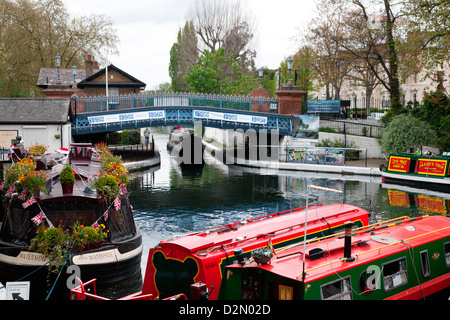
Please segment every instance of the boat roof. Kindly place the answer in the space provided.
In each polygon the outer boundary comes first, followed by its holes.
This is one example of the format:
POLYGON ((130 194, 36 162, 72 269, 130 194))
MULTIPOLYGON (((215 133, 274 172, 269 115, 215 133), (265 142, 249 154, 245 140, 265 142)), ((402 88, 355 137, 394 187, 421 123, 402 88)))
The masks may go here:
MULTIPOLYGON (((443 238, 450 237, 450 219, 443 216, 425 216, 416 218, 404 217, 386 224, 368 226, 361 228, 352 234, 352 246, 351 255, 355 260, 347 263, 344 257, 344 237, 338 235, 307 243, 305 258, 305 282, 310 282, 332 274, 346 270, 403 251, 443 238), (324 256, 316 259, 311 259, 311 254, 318 249, 325 251, 324 256)), ((264 265, 258 265, 254 262, 247 263, 244 268, 260 268, 272 273, 276 273, 283 277, 301 281, 303 273, 303 243, 293 247, 277 251, 270 264, 264 265)), ((227 268, 242 268, 242 266, 235 264, 227 268)))
POLYGON ((319 205, 309 206, 307 212, 305 208, 299 208, 230 224, 203 232, 182 236, 171 240, 161 241, 158 247, 175 248, 182 250, 186 250, 192 253, 216 246, 228 245, 257 238, 268 234, 272 235, 289 232, 296 227, 304 227, 305 215, 307 213, 308 223, 323 221, 330 223, 338 219, 342 220, 346 217, 351 220, 363 215, 368 217, 368 212, 356 206, 345 204, 332 204, 327 206, 319 205))

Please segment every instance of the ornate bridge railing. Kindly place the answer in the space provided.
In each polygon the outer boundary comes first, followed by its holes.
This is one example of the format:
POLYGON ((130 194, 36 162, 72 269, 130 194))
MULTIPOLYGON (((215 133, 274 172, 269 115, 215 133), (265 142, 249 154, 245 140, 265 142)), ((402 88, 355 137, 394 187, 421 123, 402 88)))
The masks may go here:
POLYGON ((185 107, 189 106, 194 107, 207 107, 221 109, 229 109, 253 112, 274 113, 278 113, 278 99, 273 98, 238 96, 218 95, 187 93, 147 93, 149 94, 127 95, 116 96, 80 97, 76 98, 76 114, 122 110, 126 110, 147 107, 159 107, 174 106, 185 107))

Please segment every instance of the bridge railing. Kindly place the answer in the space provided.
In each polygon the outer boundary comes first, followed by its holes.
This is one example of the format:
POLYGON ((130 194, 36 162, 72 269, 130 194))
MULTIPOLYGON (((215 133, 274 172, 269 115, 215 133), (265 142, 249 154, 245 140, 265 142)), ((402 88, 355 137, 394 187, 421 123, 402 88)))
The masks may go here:
POLYGON ((137 108, 152 107, 180 106, 207 107, 222 109, 227 109, 268 113, 278 113, 278 99, 274 98, 239 96, 216 95, 189 93, 144 93, 146 94, 126 95, 115 96, 77 97, 75 100, 75 109, 76 114, 111 111, 122 110, 128 110, 137 108))

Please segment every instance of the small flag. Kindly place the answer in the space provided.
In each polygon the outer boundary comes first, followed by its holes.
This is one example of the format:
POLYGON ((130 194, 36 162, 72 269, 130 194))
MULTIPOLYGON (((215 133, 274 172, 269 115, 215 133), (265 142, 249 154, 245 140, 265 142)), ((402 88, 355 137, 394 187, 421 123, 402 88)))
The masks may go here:
POLYGON ((43 223, 43 221, 46 217, 44 213, 44 212, 41 211, 39 214, 31 219, 35 224, 37 226, 38 226, 43 223))
POLYGON ((7 181, 3 181, 0 185, 0 191, 4 189, 6 182, 7 181))
POLYGON ((103 217, 105 221, 107 221, 109 216, 108 210, 104 212, 103 217))
POLYGON ((120 186, 120 192, 121 194, 125 194, 127 191, 126 183, 125 185, 123 182, 120 186))
POLYGON ((26 199, 26 196, 27 192, 25 188, 21 193, 19 197, 18 198, 23 201, 27 200, 26 199))
POLYGON ((118 196, 114 201, 114 206, 117 211, 119 211, 121 208, 121 201, 118 196))
POLYGON ((22 204, 24 209, 25 209, 34 204, 35 203, 37 203, 36 199, 33 197, 35 196, 33 196, 22 204))
POLYGON ((99 221, 95 221, 91 226, 91 227, 96 228, 98 228, 99 227, 98 222, 99 221))
POLYGON ((6 195, 8 198, 12 197, 13 194, 15 189, 15 184, 13 184, 13 186, 12 184, 6 193, 6 195))

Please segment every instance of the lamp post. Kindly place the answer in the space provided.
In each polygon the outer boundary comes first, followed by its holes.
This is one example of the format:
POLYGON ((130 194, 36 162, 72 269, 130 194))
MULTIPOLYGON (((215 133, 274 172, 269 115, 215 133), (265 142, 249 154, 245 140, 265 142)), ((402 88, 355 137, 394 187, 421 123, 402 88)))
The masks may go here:
POLYGON ((287 62, 288 63, 289 77, 288 86, 292 86, 291 76, 291 72, 293 67, 293 60, 291 56, 290 56, 287 62))
POLYGON ((262 88, 262 80, 264 71, 262 67, 259 69, 259 74, 260 84, 259 88, 262 88))
POLYGON ((76 80, 77 68, 75 64, 72 68, 73 81, 74 85, 76 84, 76 80))
POLYGON ((57 68, 58 72, 57 70, 57 85, 61 85, 62 83, 60 77, 61 58, 58 52, 55 58, 55 64, 57 68))

